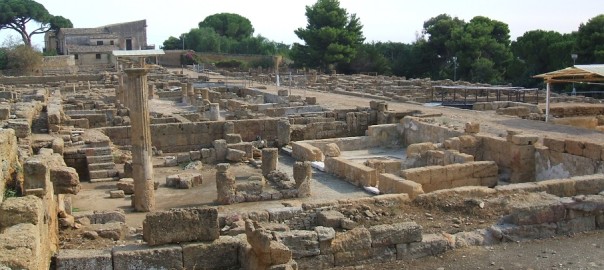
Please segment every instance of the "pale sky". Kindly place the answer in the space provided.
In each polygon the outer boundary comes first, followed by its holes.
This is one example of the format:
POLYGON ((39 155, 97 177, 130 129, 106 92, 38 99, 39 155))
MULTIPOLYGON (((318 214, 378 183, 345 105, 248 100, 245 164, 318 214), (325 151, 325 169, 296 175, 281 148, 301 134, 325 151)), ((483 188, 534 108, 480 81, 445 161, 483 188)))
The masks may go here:
MULTIPOLYGON (((36 0, 47 8, 51 14, 64 16, 72 21, 75 27, 95 27, 109 24, 146 19, 148 43, 155 44, 157 49, 170 36, 178 37, 182 33, 187 32, 206 17, 213 14, 225 12, 238 14, 249 19, 255 29, 254 35, 261 35, 271 40, 288 44, 301 42, 293 32, 297 28, 306 26, 305 6, 314 4, 317 0, 217 0, 213 1, 193 0, 172 0, 168 1, 148 0, 105 0, 101 1, 77 0, 36 0)), ((417 33, 420 33, 424 21, 443 13, 468 21, 475 16, 485 16, 508 24, 512 41, 527 31, 540 29, 545 30, 552 30, 562 33, 569 33, 578 29, 579 25, 604 12, 601 0, 580 0, 576 1, 558 0, 541 1, 529 0, 431 0, 415 1, 393 0, 340 0, 340 6, 346 9, 349 14, 356 13, 364 27, 363 31, 367 42, 376 41, 388 41, 409 43, 414 41, 417 33)), ((4 30, 0 32, 0 44, 8 34, 18 37, 15 31, 4 30)), ((34 40, 34 44, 43 47, 43 38, 39 34, 34 40)))

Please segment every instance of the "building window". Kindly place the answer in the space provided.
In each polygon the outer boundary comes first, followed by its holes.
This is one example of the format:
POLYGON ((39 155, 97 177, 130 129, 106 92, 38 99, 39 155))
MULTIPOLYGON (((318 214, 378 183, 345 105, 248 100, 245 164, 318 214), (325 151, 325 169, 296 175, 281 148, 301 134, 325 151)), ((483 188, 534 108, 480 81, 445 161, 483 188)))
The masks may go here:
POLYGON ((74 54, 74 59, 77 60, 79 59, 79 55, 78 54, 74 54))
POLYGON ((101 54, 96 54, 96 59, 101 59, 101 54))
POLYGON ((110 45, 114 45, 114 40, 111 40, 110 43, 110 45))
POLYGON ((103 41, 97 41, 97 45, 103 45, 103 41))

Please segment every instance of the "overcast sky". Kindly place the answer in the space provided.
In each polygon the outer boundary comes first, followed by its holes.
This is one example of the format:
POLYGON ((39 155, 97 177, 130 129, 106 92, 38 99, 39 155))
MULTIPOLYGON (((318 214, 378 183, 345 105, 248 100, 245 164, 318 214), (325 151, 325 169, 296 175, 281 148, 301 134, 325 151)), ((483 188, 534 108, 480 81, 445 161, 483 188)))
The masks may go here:
MULTIPOLYGON (((187 0, 152 1, 148 0, 105 0, 101 1, 77 0, 36 0, 47 8, 51 14, 64 16, 72 21, 75 27, 96 27, 108 24, 147 19, 148 44, 155 44, 157 48, 170 36, 178 37, 181 33, 188 31, 209 15, 225 12, 238 14, 249 19, 255 29, 254 35, 261 35, 271 40, 288 44, 300 41, 293 32, 297 28, 306 26, 305 6, 314 4, 317 0, 217 0, 213 1, 187 0)), ((542 1, 528 0, 434 0, 413 1, 392 0, 340 0, 341 7, 346 9, 349 14, 356 13, 364 27, 363 31, 367 42, 374 41, 412 42, 421 30, 424 21, 443 13, 468 21, 475 16, 484 16, 509 24, 512 41, 527 31, 539 29, 569 33, 578 29, 579 25, 604 12, 601 0, 581 0, 577 1, 557 0, 542 1)), ((18 37, 15 31, 1 30, 0 41, 4 40, 7 34, 18 37)), ((43 38, 39 35, 34 40, 34 44, 43 47, 43 38)))

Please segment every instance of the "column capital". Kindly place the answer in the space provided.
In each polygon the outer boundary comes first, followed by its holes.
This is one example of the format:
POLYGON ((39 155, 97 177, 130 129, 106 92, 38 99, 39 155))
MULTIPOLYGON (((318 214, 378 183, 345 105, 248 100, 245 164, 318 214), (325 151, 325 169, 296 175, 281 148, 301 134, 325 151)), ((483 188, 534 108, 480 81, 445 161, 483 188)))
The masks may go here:
POLYGON ((124 69, 124 72, 129 75, 146 75, 149 71, 149 69, 145 68, 126 68, 128 69, 124 69))

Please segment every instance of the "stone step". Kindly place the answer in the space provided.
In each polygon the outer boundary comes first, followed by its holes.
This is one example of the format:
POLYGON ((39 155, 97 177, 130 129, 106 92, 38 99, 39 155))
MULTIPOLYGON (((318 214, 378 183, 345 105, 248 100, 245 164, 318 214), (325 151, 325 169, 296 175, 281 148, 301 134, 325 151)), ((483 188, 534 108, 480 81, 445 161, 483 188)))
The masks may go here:
POLYGON ((106 170, 114 169, 115 167, 115 163, 111 162, 107 162, 103 163, 94 163, 88 164, 88 167, 89 171, 106 170))
POLYGON ((90 180, 91 179, 96 179, 112 177, 117 177, 118 175, 118 170, 114 169, 110 169, 108 170, 99 170, 89 171, 90 180))
POLYGON ((110 147, 102 147, 94 148, 86 147, 78 150, 79 152, 84 154, 87 156, 96 156, 111 155, 112 153, 112 151, 110 147))
POLYGON ((113 156, 111 155, 102 155, 100 156, 89 156, 86 158, 88 163, 90 164, 97 163, 105 163, 112 162, 113 164, 113 156))
POLYGON ((120 178, 118 177, 109 177, 107 178, 101 178, 91 179, 90 181, 91 183, 106 182, 119 181, 120 178))
POLYGON ((90 148, 108 147, 110 146, 110 141, 108 140, 106 141, 92 141, 94 142, 89 141, 85 141, 86 146, 90 148))

